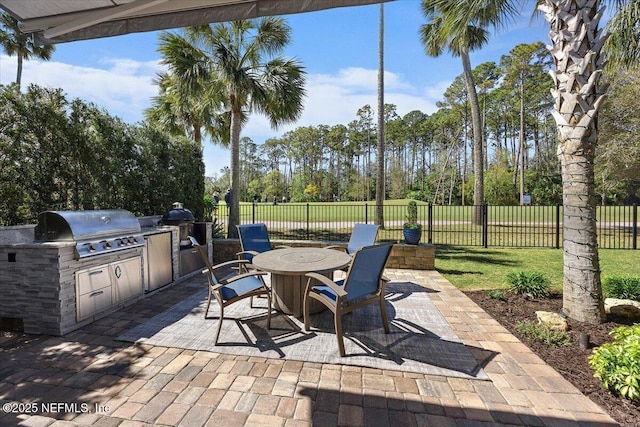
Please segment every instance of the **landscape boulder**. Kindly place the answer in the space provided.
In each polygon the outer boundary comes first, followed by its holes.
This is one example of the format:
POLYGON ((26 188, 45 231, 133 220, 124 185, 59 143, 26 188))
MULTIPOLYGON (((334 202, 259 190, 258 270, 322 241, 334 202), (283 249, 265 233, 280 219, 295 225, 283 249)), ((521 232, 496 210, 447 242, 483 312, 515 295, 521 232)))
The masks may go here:
POLYGON ((569 326, 567 320, 557 313, 544 311, 535 311, 539 323, 547 327, 552 330, 565 331, 569 331, 569 326))
POLYGON ((608 314, 612 314, 621 316, 626 317, 632 319, 640 319, 640 302, 633 300, 628 299, 606 298, 604 302, 605 312, 608 314))

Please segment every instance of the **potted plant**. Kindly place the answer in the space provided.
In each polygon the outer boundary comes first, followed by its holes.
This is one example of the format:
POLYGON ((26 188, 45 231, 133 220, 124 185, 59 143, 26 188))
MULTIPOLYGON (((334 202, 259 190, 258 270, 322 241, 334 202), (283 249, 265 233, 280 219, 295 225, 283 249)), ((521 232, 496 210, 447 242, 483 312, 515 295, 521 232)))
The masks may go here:
POLYGON ((421 225, 417 221, 417 202, 414 200, 409 200, 407 207, 407 214, 406 218, 407 220, 404 224, 403 229, 403 233, 405 240, 407 244, 417 245, 421 238, 422 229, 421 225))

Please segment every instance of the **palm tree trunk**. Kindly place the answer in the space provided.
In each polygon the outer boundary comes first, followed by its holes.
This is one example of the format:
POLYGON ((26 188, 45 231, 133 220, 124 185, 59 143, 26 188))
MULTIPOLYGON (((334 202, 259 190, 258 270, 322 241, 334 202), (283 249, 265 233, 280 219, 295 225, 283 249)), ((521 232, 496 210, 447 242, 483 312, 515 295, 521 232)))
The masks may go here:
POLYGON ((230 161, 231 177, 231 187, 232 191, 231 204, 229 211, 227 236, 230 238, 238 238, 238 234, 236 226, 239 222, 240 217, 239 212, 240 178, 239 144, 241 128, 241 111, 233 109, 231 117, 231 157, 230 161))
POLYGON ((19 52, 17 54, 17 70, 16 81, 18 88, 19 91, 21 87, 21 79, 23 71, 23 54, 19 52))
POLYGON ((464 51, 461 55, 465 80, 468 93, 472 117, 474 170, 474 224, 478 225, 482 225, 482 206, 484 202, 484 153, 482 137, 482 126, 480 114, 480 108, 475 85, 473 78, 469 55, 469 51, 464 51))
POLYGON ((595 144, 591 144, 589 137, 564 140, 559 144, 558 155, 562 169, 563 191, 563 238, 564 256, 563 279, 563 310, 569 317, 584 322, 596 324, 605 320, 600 279, 599 256, 597 248, 596 222, 595 213, 596 208, 593 160, 595 144))
POLYGON ((599 9, 599 0, 545 0, 538 7, 543 13, 551 28, 550 35, 555 66, 554 82, 556 86, 554 91, 555 107, 552 113, 558 127, 558 157, 561 164, 563 187, 563 238, 564 256, 563 279, 563 312, 575 320, 593 324, 600 323, 605 320, 596 233, 594 168, 595 148, 597 140, 597 115, 604 98, 606 87, 598 85, 603 65, 600 53, 604 38, 598 30, 598 23, 603 11, 599 9))
POLYGON ((376 197, 376 216, 375 223, 384 229, 384 220, 383 205, 385 198, 385 151, 384 128, 385 111, 384 110, 384 4, 380 3, 379 30, 379 52, 378 87, 378 127, 377 168, 376 197))

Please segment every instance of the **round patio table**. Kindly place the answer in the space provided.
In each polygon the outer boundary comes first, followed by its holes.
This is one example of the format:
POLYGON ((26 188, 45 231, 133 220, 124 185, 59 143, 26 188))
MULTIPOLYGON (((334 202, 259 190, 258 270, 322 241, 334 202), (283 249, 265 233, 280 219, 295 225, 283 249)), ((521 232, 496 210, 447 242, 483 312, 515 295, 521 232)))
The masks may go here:
MULTIPOLYGON (((299 318, 303 316, 304 302, 304 293, 307 282, 306 273, 313 272, 323 274, 331 278, 334 271, 346 267, 351 261, 351 256, 343 252, 331 249, 303 247, 291 247, 293 248, 276 249, 264 252, 254 256, 251 262, 259 269, 271 273, 271 285, 274 304, 275 308, 299 318)), ((324 305, 312 299, 310 306, 310 313, 316 313, 326 309, 324 305)))

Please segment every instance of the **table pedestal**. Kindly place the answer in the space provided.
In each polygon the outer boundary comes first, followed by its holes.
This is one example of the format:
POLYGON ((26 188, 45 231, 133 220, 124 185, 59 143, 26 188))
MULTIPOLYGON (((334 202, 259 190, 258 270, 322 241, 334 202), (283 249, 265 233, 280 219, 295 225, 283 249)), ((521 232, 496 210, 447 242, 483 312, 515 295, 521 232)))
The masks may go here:
MULTIPOLYGON (((304 314, 304 293, 308 279, 305 275, 290 275, 271 273, 271 279, 272 297, 275 308, 287 314, 293 315, 298 318, 302 318, 304 314)), ((310 314, 318 313, 328 308, 315 299, 310 298, 310 314)), ((327 278, 332 278, 333 272, 324 274, 327 278)))
MULTIPOLYGON (((320 273, 331 279, 334 271, 346 267, 351 261, 351 257, 346 253, 332 249, 316 248, 306 248, 288 248, 271 250, 254 255, 252 262, 258 269, 271 273, 271 282, 272 294, 275 308, 299 318, 304 315, 304 293, 308 279, 305 274, 311 272, 320 273)), ((317 313, 326 308, 323 304, 312 299, 310 303, 310 313, 317 313)))

